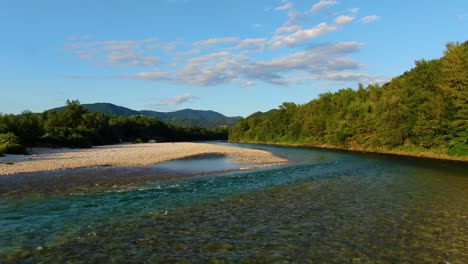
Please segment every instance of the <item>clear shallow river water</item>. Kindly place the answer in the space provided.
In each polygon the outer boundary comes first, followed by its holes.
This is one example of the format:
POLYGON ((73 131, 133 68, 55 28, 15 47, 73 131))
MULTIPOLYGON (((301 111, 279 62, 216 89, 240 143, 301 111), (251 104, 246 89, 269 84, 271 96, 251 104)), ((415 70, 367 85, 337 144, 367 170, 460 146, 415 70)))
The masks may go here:
MULTIPOLYGON (((290 165, 253 171, 235 172, 152 183, 136 187, 97 193, 69 193, 57 195, 4 199, 0 200, 0 262, 44 263, 165 262, 251 262, 268 263, 281 262, 316 263, 468 263, 468 164, 464 163, 323 150, 252 145, 241 145, 269 150, 292 160, 290 165)), ((192 171, 237 169, 226 157, 211 157, 204 159, 179 161, 165 164, 165 169, 177 168, 192 171)))

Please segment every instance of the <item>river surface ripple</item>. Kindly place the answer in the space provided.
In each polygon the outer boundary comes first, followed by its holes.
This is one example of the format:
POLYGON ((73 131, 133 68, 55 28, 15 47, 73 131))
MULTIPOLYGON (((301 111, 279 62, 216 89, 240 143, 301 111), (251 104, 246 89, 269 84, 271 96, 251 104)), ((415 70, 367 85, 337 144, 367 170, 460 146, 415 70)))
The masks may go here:
MULTIPOLYGON (((149 184, 99 192, 64 193, 34 197, 17 197, 0 200, 0 263, 10 263, 141 262, 181 262, 210 263, 226 262, 365 263, 468 263, 468 163, 322 150, 252 145, 240 145, 268 150, 292 160, 288 165, 252 171, 235 172, 155 182, 149 184)), ((204 160, 199 158, 200 163, 210 167, 236 169, 226 158, 204 160)))

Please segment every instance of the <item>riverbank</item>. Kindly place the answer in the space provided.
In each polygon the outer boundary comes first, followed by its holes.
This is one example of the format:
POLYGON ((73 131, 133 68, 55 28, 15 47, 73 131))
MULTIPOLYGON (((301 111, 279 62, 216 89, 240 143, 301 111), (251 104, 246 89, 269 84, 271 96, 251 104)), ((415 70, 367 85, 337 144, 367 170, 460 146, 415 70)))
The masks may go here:
POLYGON ((416 150, 411 151, 404 149, 396 149, 392 150, 376 148, 347 147, 347 148, 330 145, 299 144, 287 143, 258 142, 238 142, 230 141, 233 143, 259 144, 273 145, 277 146, 296 147, 311 148, 333 150, 348 151, 352 152, 371 153, 390 155, 411 157, 432 159, 445 160, 457 161, 468 162, 468 156, 463 157, 451 156, 443 153, 439 153, 427 151, 423 151, 416 147, 412 148, 416 150))
POLYGON ((30 155, 6 155, 0 158, 0 175, 10 175, 22 173, 28 173, 82 168, 99 167, 127 167, 149 165, 161 163, 167 161, 201 155, 216 154, 221 154, 231 157, 235 163, 244 164, 248 164, 241 169, 252 169, 285 164, 288 160, 275 156, 269 152, 261 150, 226 146, 202 143, 194 143, 184 142, 182 143, 166 143, 124 144, 94 147, 90 149, 72 149, 62 148, 58 149, 40 148, 34 148, 30 150, 30 155))

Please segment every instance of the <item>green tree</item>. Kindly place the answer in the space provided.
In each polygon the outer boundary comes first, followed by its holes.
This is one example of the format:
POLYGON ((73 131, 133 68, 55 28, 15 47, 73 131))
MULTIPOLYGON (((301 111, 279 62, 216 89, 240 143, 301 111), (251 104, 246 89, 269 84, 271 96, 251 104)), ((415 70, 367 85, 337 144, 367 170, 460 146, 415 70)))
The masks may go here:
POLYGON ((21 128, 17 130, 17 134, 20 138, 24 145, 28 147, 32 147, 36 143, 37 143, 40 138, 44 132, 44 126, 40 115, 35 114, 28 110, 24 110, 21 114, 18 119, 18 126, 21 128))
POLYGON ((83 124, 83 117, 88 111, 81 105, 79 100, 66 100, 66 105, 63 112, 63 126, 66 127, 76 128, 83 124))
POLYGON ((25 149, 21 143, 19 137, 18 137, 14 134, 10 132, 7 133, 1 134, 0 135, 0 154, 24 154, 26 153, 25 149))
POLYGON ((454 43, 450 43, 446 45, 445 55, 442 59, 442 64, 443 80, 441 87, 447 94, 452 99, 453 103, 457 110, 467 107, 468 103, 468 41, 464 44, 454 43))

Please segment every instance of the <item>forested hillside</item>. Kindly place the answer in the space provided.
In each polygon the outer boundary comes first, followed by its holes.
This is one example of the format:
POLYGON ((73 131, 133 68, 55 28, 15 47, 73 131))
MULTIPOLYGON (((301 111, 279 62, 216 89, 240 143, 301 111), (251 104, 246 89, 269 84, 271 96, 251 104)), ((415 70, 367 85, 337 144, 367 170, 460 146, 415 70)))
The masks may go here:
POLYGON ((0 115, 0 154, 5 153, 20 154, 25 152, 26 147, 38 146, 51 147, 90 147, 94 145, 99 145, 116 143, 127 141, 138 143, 151 140, 162 141, 182 141, 227 139, 227 129, 220 128, 215 130, 208 130, 204 128, 192 127, 180 127, 166 124, 151 117, 137 116, 128 117, 90 112, 77 101, 67 101, 67 105, 61 112, 53 111, 47 111, 41 114, 36 114, 26 110, 20 115, 0 115))
MULTIPOLYGON (((200 127, 208 129, 215 129, 219 127, 230 127, 235 125, 242 117, 228 117, 214 111, 197 110, 187 109, 171 112, 160 112, 148 110, 143 110, 139 111, 108 103, 95 103, 93 104, 82 104, 82 106, 90 112, 95 113, 103 113, 109 115, 116 115, 128 117, 140 115, 147 117, 152 117, 162 122, 176 126, 189 127, 200 127)), ((65 107, 51 109, 61 113, 65 107)))
POLYGON ((415 67, 382 86, 376 85, 360 86, 356 89, 342 89, 337 92, 321 94, 319 98, 302 105, 288 102, 283 104, 277 109, 264 113, 256 113, 243 120, 230 130, 229 139, 235 142, 246 142, 292 144, 341 148, 346 149, 379 151, 383 150, 415 152, 429 152, 454 156, 468 156, 468 41, 464 43, 448 43, 443 58, 428 61, 424 60, 416 61, 415 67))

